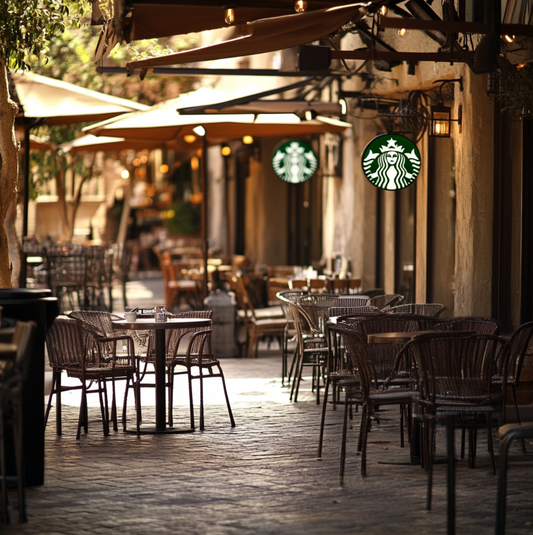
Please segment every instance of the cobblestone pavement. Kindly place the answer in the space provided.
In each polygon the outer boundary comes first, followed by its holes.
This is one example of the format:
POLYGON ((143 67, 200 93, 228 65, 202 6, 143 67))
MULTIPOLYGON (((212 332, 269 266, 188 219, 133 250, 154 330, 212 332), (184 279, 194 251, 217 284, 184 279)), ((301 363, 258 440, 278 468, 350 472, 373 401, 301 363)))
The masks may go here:
MULTIPOLYGON (((298 404, 290 404, 287 387, 281 387, 279 355, 263 353, 259 359, 227 359, 223 361, 237 426, 232 429, 215 380, 207 381, 209 394, 205 431, 176 435, 138 436, 118 432, 104 438, 96 407, 91 407, 89 431, 78 443, 75 439, 77 408, 65 407, 63 437, 56 437, 52 420, 46 431, 46 485, 27 489, 28 524, 17 524, 15 510, 11 526, 0 525, 1 534, 92 534, 111 533, 144 534, 303 534, 307 535, 408 533, 427 534, 446 533, 446 486, 445 465, 435 465, 434 510, 425 511, 426 475, 419 467, 383 464, 379 462, 407 453, 399 447, 398 419, 396 410, 382 411, 370 434, 368 449, 368 478, 361 479, 359 458, 355 453, 358 413, 349 437, 349 454, 344 488, 338 485, 338 467, 342 411, 328 410, 325 451, 321 462, 316 457, 320 409, 308 389, 310 381, 305 382, 298 404)), ((492 475, 483 432, 478 445, 478 468, 470 469, 464 461, 457 466, 457 533, 493 533, 497 478, 492 475)), ((510 477, 508 533, 531 533, 533 527, 531 487, 533 464, 521 456, 518 448, 513 448, 510 477)), ((179 401, 174 414, 185 422, 186 405, 179 401)), ((154 409, 147 408, 143 418, 150 419, 154 409)), ((14 491, 10 496, 12 505, 16 503, 14 491)), ((437 441, 443 444, 443 431, 437 441)))
MULTIPOLYGON (((368 478, 361 479, 359 456, 355 454, 359 418, 356 412, 349 437, 345 484, 339 487, 338 473, 342 412, 328 408, 326 438, 322 461, 316 459, 321 406, 317 406, 309 389, 310 381, 304 381, 297 405, 289 402, 289 390, 280 383, 280 356, 262 349, 259 359, 226 359, 222 361, 237 427, 231 428, 218 379, 206 381, 206 431, 175 435, 130 435, 120 431, 104 438, 96 402, 91 400, 89 431, 78 443, 75 439, 79 393, 64 396, 63 437, 55 436, 54 409, 46 433, 46 462, 45 485, 26 489, 29 523, 17 525, 14 507, 11 525, 0 524, 0 533, 33 535, 132 534, 224 535, 235 534, 273 535, 398 534, 446 534, 446 480, 444 464, 434 466, 433 511, 425 511, 427 475, 420 467, 380 463, 408 453, 400 448, 397 410, 380 411, 380 422, 374 422, 368 445, 368 478)), ((457 534, 493 534, 497 478, 492 474, 484 433, 479 434, 477 469, 469 469, 466 462, 457 463, 457 534)), ((533 462, 521 455, 519 445, 514 445, 510 459, 507 533, 531 533, 533 529, 533 462)), ((128 282, 129 301, 145 308, 162 303, 162 280, 128 282)), ((187 402, 185 385, 177 380, 174 416, 176 425, 187 424, 187 402)), ((153 420, 153 391, 147 388, 142 392, 143 420, 153 420)), ((436 443, 442 452, 444 433, 440 432, 436 443)), ((16 505, 15 492, 10 490, 10 503, 16 505)), ((119 295, 114 310, 123 310, 119 295)), ((134 418, 133 407, 128 407, 130 423, 134 418)))

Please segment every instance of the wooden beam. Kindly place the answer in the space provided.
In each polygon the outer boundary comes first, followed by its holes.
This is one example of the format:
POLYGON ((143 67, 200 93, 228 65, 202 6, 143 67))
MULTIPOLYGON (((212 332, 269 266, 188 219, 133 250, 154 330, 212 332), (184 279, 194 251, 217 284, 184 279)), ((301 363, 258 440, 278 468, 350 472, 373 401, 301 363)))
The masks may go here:
MULTIPOLYGON (((445 21, 412 19, 407 19, 395 17, 381 17, 379 23, 379 27, 386 28, 404 28, 410 30, 435 31, 439 31, 443 33, 461 33, 488 34, 490 30, 488 23, 481 23, 458 21, 449 22, 445 21)), ((533 26, 529 25, 515 24, 501 24, 501 35, 533 35, 533 26)))
POLYGON ((452 55, 448 52, 401 52, 380 51, 369 49, 363 49, 359 50, 331 50, 331 59, 344 60, 373 60, 396 61, 422 61, 445 62, 463 62, 474 58, 474 52, 454 50, 452 55))

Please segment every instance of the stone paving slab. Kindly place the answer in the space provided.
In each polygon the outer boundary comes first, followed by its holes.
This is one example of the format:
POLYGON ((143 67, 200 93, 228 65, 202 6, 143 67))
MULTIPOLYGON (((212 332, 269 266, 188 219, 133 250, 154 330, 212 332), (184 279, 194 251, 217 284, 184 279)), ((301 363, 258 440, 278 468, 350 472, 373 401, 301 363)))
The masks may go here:
MULTIPOLYGON (((213 394, 206 406, 206 431, 175 435, 144 435, 139 437, 119 431, 103 437, 98 407, 90 407, 89 433, 76 442, 77 406, 64 406, 64 435, 57 438, 52 419, 46 431, 46 462, 45 485, 26 489, 29 523, 17 525, 14 507, 12 525, 0 525, 2 535, 19 534, 32 535, 126 534, 271 535, 398 534, 446 534, 446 478, 444 465, 435 465, 433 511, 425 511, 426 475, 420 467, 379 464, 391 457, 408 453, 399 447, 398 411, 393 409, 380 412, 380 422, 373 425, 368 444, 368 478, 361 479, 359 457, 355 452, 359 417, 356 412, 350 434, 344 487, 339 487, 338 472, 342 411, 328 409, 326 439, 322 461, 316 458, 321 406, 317 406, 309 389, 310 381, 304 381, 298 404, 290 404, 287 387, 282 387, 279 379, 280 357, 265 353, 258 359, 228 359, 223 362, 237 427, 232 429, 220 394, 213 394)), ((457 533, 493 534, 497 478, 492 474, 484 433, 480 431, 477 468, 471 470, 464 461, 457 465, 457 533)), ((513 446, 509 476, 508 534, 533 532, 532 461, 521 456, 519 446, 513 446)), ((176 419, 187 413, 182 402, 175 406, 176 419)), ((153 407, 145 407, 144 420, 153 419, 153 407)), ((438 434, 438 449, 442 448, 444 432, 438 434)), ((10 491, 11 504, 16 505, 16 493, 10 491)))

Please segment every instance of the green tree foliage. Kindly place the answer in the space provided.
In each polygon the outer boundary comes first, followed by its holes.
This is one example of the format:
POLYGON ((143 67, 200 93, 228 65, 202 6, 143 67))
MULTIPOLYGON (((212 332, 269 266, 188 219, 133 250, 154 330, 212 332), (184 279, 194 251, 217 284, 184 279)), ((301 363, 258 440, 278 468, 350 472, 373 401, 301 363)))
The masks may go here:
POLYGON ((17 147, 14 131, 14 123, 17 107, 10 97, 7 74, 10 69, 28 69, 30 56, 45 58, 48 53, 50 40, 55 36, 62 34, 67 26, 78 26, 82 16, 88 7, 88 0, 1 0, 0 5, 0 200, 0 288, 12 286, 11 274, 12 268, 10 252, 15 246, 13 242, 13 232, 6 233, 5 222, 11 207, 16 201, 18 175, 17 156, 17 147))
POLYGON ((42 59, 48 55, 50 39, 63 33, 67 25, 74 26, 79 26, 81 18, 88 7, 88 0, 1 0, 0 5, 0 59, 6 67, 16 69, 29 69, 28 59, 33 55, 42 59))

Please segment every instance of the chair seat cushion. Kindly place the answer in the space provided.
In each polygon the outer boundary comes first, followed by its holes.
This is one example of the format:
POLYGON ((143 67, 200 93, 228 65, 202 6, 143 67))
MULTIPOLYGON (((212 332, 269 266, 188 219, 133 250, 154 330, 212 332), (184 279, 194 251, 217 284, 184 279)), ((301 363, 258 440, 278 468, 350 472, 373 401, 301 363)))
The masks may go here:
MULTIPOLYGON (((255 315, 257 319, 274 318, 283 318, 285 317, 282 310, 281 306, 271 306, 273 307, 259 308, 255 309, 255 315)), ((244 310, 238 310, 238 316, 245 319, 246 315, 244 310)), ((247 315, 250 317, 250 314, 247 315)))
POLYGON ((264 319, 258 319, 253 322, 255 325, 260 326, 268 326, 277 327, 279 326, 280 330, 284 328, 286 324, 286 319, 284 318, 266 318, 264 319))

